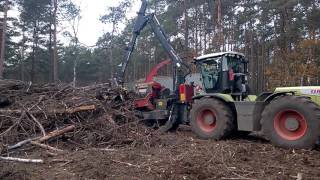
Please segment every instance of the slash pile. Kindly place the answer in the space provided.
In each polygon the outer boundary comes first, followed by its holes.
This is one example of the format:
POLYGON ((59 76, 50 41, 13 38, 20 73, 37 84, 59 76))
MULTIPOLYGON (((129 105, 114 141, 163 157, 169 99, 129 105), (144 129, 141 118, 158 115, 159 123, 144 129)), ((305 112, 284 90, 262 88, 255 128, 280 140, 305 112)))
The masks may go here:
MULTIPOLYGON (((138 120, 134 117, 133 104, 134 94, 122 89, 117 89, 111 88, 110 84, 101 84, 78 88, 64 84, 55 84, 39 85, 17 81, 0 81, 0 150, 4 151, 11 148, 15 148, 15 144, 19 142, 25 143, 43 137, 49 136, 53 133, 59 133, 48 140, 57 144, 63 145, 64 148, 84 147, 111 144, 111 145, 131 142, 139 136, 142 136, 138 127, 138 120)), ((146 132, 142 130, 142 133, 146 132)))
POLYGON ((133 100, 135 95, 122 89, 112 89, 109 84, 103 84, 79 88, 74 88, 69 85, 50 84, 42 86, 15 81, 0 81, 0 175, 0 179, 249 179, 320 179, 320 150, 318 146, 315 150, 297 150, 277 148, 262 138, 254 134, 244 137, 237 137, 224 141, 201 140, 194 135, 188 126, 181 126, 176 132, 170 133, 148 130, 139 125, 139 120, 134 117, 133 108, 133 100), (9 101, 2 97, 7 97, 9 101))

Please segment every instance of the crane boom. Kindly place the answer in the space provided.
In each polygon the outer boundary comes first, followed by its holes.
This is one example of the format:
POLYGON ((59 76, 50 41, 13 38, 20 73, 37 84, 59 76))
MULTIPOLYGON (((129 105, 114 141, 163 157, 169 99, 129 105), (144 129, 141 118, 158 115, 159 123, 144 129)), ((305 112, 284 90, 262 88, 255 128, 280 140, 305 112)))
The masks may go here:
POLYGON ((128 47, 126 48, 127 52, 124 60, 121 65, 121 71, 117 80, 119 82, 123 83, 128 64, 129 64, 131 57, 136 45, 137 39, 141 32, 146 26, 146 25, 150 25, 152 30, 157 38, 160 42, 170 58, 170 60, 174 62, 173 63, 175 67, 179 68, 183 65, 186 66, 176 52, 170 43, 170 42, 166 34, 160 24, 157 18, 154 13, 147 15, 146 16, 146 12, 147 6, 148 4, 146 0, 142 0, 142 4, 140 9, 138 13, 138 15, 133 31, 133 35, 130 42, 128 47))

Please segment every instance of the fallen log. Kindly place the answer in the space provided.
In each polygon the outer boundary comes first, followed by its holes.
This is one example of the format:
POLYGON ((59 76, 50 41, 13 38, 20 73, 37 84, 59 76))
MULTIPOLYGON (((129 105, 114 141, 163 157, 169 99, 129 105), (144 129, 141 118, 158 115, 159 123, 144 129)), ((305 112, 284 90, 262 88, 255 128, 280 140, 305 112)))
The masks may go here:
POLYGON ((94 105, 85 105, 87 106, 82 106, 74 108, 69 108, 65 111, 68 112, 66 113, 73 114, 77 112, 87 111, 91 110, 95 110, 96 108, 96 106, 94 105))
POLYGON ((43 163, 45 162, 41 159, 24 159, 20 158, 8 157, 1 157, 0 155, 0 159, 9 161, 13 161, 27 163, 43 163))
POLYGON ((65 128, 58 130, 54 130, 56 131, 51 132, 45 136, 43 137, 42 137, 35 142, 41 143, 47 141, 52 138, 62 135, 75 129, 75 127, 76 126, 72 125, 70 126, 69 126, 65 128))
POLYGON ((0 113, 3 114, 20 114, 23 112, 20 110, 16 110, 4 109, 0 109, 0 113))
POLYGON ((50 149, 56 151, 63 151, 56 148, 54 148, 50 146, 42 144, 41 143, 46 141, 52 138, 62 135, 75 129, 75 127, 76 126, 72 125, 65 128, 58 130, 53 131, 48 134, 45 136, 41 137, 37 137, 24 140, 15 144, 16 145, 8 146, 7 149, 10 150, 11 150, 19 148, 26 144, 30 143, 34 145, 36 145, 43 148, 50 149))

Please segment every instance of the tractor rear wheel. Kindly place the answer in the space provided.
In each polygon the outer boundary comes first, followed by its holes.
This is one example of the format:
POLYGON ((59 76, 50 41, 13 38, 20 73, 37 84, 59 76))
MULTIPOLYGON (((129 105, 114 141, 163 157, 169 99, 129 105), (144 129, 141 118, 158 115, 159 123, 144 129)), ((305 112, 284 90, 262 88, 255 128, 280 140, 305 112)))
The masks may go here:
POLYGON ((278 98, 267 105, 262 115, 261 123, 262 125, 262 130, 264 134, 273 144, 279 147, 288 148, 312 148, 316 143, 320 134, 320 110, 319 106, 306 97, 292 96, 284 96, 278 98))
POLYGON ((217 140, 224 139, 230 136, 235 130, 235 126, 233 114, 231 110, 227 105, 220 101, 216 99, 199 99, 201 100, 196 100, 192 107, 190 114, 191 114, 190 124, 193 132, 203 139, 213 139, 217 140))

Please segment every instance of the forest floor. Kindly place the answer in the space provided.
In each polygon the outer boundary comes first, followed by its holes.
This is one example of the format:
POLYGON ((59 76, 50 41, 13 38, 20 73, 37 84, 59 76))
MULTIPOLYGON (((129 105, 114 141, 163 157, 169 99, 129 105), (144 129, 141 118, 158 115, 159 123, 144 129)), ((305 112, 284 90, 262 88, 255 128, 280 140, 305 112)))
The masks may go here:
MULTIPOLYGON (((7 162, 0 162, 0 179, 320 179, 320 154, 319 150, 285 150, 274 147, 264 140, 254 136, 249 136, 244 138, 218 142, 212 141, 206 141, 197 139, 187 127, 179 129, 176 133, 166 134, 155 137, 147 144, 125 144, 114 146, 80 149, 74 149, 54 157, 50 157, 46 152, 40 149, 30 149, 27 151, 23 150, 19 157, 34 158, 41 158, 46 161, 42 164, 38 164, 7 162)), ((62 143, 59 147, 63 147, 62 143)))
POLYGON ((3 103, 0 109, 0 179, 139 179, 254 179, 320 179, 320 147, 313 150, 291 150, 276 148, 267 141, 257 135, 250 135, 245 137, 220 141, 199 140, 187 126, 182 126, 174 133, 163 133, 145 128, 133 114, 133 95, 125 91, 112 89, 107 85, 98 85, 76 89, 67 85, 52 85, 40 86, 16 82, 0 82, 0 95, 9 98, 10 103, 3 103), (32 160, 41 160, 41 163, 27 163, 3 160, 9 157, 32 160), (61 132, 67 128, 70 127, 68 131, 61 132))

